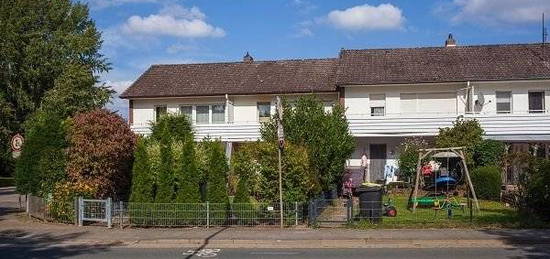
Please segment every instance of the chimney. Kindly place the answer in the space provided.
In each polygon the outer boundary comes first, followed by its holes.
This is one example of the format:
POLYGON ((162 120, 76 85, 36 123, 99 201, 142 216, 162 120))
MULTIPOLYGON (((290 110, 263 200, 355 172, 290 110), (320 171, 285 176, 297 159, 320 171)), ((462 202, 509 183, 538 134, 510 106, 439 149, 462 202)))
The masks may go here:
POLYGON ((452 33, 449 33, 447 40, 445 42, 445 47, 453 47, 457 46, 456 41, 453 37, 452 33))
POLYGON ((243 58, 243 62, 246 63, 252 63, 254 61, 253 57, 248 53, 250 52, 246 52, 246 54, 243 58))

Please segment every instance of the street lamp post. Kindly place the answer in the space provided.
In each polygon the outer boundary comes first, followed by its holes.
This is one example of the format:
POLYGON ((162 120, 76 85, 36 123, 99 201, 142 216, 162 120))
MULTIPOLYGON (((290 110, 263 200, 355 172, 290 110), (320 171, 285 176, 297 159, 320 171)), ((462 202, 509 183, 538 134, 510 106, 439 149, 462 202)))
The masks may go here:
POLYGON ((282 151, 284 147, 284 132, 282 123, 283 117, 283 109, 281 99, 278 95, 276 98, 277 119, 277 129, 278 145, 279 143, 278 150, 278 169, 279 195, 279 200, 280 222, 280 227, 282 228, 284 227, 283 208, 282 181, 282 151))

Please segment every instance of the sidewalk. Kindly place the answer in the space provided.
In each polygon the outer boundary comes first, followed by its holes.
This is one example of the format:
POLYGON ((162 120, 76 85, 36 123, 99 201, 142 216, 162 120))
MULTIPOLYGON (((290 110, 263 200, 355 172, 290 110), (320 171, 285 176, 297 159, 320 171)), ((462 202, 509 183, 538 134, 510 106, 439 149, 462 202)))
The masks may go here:
POLYGON ((17 213, 12 210, 18 206, 16 195, 2 191, 0 193, 0 244, 14 244, 32 241, 41 242, 49 242, 56 245, 89 245, 168 248, 182 247, 249 248, 435 248, 458 247, 487 247, 510 248, 519 246, 540 245, 550 245, 550 230, 481 230, 459 229, 424 229, 366 230, 340 229, 317 229, 303 228, 280 229, 276 227, 204 228, 131 228, 122 229, 115 227, 111 229, 101 226, 90 226, 78 227, 73 225, 46 223, 29 218, 23 213, 17 213))

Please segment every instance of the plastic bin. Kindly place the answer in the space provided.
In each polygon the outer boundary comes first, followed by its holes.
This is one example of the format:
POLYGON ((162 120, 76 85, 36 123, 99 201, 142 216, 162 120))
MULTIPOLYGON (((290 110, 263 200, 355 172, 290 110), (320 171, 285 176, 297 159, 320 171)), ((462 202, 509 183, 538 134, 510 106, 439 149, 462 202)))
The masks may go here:
POLYGON ((374 223, 378 223, 382 221, 383 211, 383 201, 382 203, 383 190, 382 186, 361 186, 355 190, 359 197, 359 219, 367 219, 374 223))

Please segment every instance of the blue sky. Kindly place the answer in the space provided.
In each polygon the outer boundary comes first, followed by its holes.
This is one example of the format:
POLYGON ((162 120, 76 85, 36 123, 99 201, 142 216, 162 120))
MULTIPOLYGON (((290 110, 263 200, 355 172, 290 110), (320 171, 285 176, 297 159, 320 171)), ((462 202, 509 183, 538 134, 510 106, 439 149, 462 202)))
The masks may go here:
MULTIPOLYGON (((104 43, 102 52, 112 64, 112 71, 101 76, 101 80, 112 86, 119 94, 152 64, 177 63, 194 63, 228 61, 240 61, 247 50, 257 60, 336 57, 340 48, 352 49, 433 46, 442 46, 447 34, 452 32, 460 45, 541 42, 541 13, 546 12, 550 18, 550 0, 412 0, 390 1, 340 0, 336 1, 290 0, 90 0, 83 0, 89 4, 92 17, 103 34, 104 43)), ((120 111, 123 116, 127 116, 127 101, 115 97, 109 108, 120 111)))

